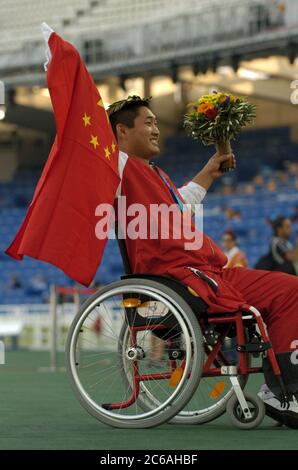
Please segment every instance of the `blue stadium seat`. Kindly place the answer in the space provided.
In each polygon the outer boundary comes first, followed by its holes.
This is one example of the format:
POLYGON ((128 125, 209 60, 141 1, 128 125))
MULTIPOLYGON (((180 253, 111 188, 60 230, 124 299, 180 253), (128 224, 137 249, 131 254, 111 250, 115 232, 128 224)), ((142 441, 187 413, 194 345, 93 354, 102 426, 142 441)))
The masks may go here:
MULTIPOLYGON (((232 228, 238 236, 240 247, 246 252, 250 266, 254 266, 259 257, 267 252, 272 230, 266 220, 281 215, 291 216, 298 201, 298 194, 294 184, 296 176, 290 175, 288 182, 280 181, 276 170, 282 169, 282 160, 294 160, 298 150, 298 145, 290 140, 289 128, 284 127, 271 129, 251 130, 242 133, 232 146, 238 158, 237 169, 234 173, 223 178, 225 184, 237 184, 237 193, 233 196, 216 193, 222 183, 218 182, 210 190, 204 201, 204 231, 219 243, 223 231, 228 228, 232 228), (263 186, 258 188, 256 194, 243 194, 242 190, 244 183, 252 178, 258 171, 262 174, 266 183, 272 180, 276 181, 278 191, 271 193, 263 186), (228 220, 223 213, 223 208, 231 207, 241 212, 242 221, 228 220)), ((39 295, 33 296, 27 293, 28 282, 37 272, 43 275, 48 284, 73 285, 74 283, 55 267, 27 258, 20 264, 6 256, 4 252, 23 220, 26 212, 26 207, 18 207, 23 203, 22 196, 27 202, 31 200, 40 171, 21 170, 12 182, 0 184, 0 193, 2 205, 0 209, 1 222, 0 227, 0 303, 36 303, 46 301, 46 296, 39 295), (12 292, 5 287, 12 275, 18 275, 23 287, 12 292)), ((169 174, 178 187, 190 180, 215 151, 212 147, 206 147, 183 135, 176 135, 167 139, 166 146, 161 165, 169 174)), ((103 258, 102 263, 95 278, 101 285, 118 279, 123 272, 122 265, 116 240, 109 240, 103 258)), ((298 223, 293 230, 298 231, 298 223)))

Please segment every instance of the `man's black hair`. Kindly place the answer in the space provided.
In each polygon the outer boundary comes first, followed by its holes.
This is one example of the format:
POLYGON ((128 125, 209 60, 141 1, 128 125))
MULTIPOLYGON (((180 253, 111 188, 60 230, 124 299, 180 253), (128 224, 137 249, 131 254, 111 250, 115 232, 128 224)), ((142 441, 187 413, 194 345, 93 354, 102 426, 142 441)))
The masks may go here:
POLYGON ((271 223, 275 237, 278 233, 278 229, 282 227, 285 221, 285 220, 289 219, 285 216, 279 216, 271 222, 271 223))
POLYGON ((149 103, 151 98, 143 99, 138 96, 134 95, 127 98, 127 99, 116 102, 109 106, 107 113, 115 136, 117 137, 116 128, 117 124, 121 123, 125 125, 129 128, 134 127, 134 121, 138 114, 140 108, 145 106, 145 107, 149 108, 149 103))

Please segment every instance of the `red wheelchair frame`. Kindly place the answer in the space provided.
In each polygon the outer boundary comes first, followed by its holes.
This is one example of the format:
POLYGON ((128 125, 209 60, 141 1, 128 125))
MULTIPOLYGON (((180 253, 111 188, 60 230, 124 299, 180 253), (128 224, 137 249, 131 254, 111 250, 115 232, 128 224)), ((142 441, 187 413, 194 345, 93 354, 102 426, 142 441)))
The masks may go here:
MULTIPOLYGON (((260 314, 256 308, 250 307, 249 311, 243 312, 237 312, 233 314, 197 315, 199 325, 205 338, 210 336, 210 326, 213 333, 213 347, 211 352, 207 340, 205 344, 205 351, 207 355, 207 359, 204 365, 202 377, 219 377, 225 375, 229 375, 246 376, 250 374, 260 373, 263 371, 262 366, 256 367, 249 366, 248 354, 258 355, 266 352, 274 375, 278 381, 281 391, 281 395, 286 402, 287 394, 283 381, 280 368, 278 363, 269 338, 266 327, 260 314), (237 366, 237 373, 233 372, 228 368, 232 366, 222 350, 223 342, 234 328, 237 345, 236 350, 239 355, 239 362, 237 366), (246 338, 246 328, 253 330, 255 334, 255 341, 250 343, 246 338), (215 330, 224 328, 223 331, 219 333, 215 330), (256 325, 259 330, 259 334, 256 333, 256 325), (226 372, 223 372, 223 366, 226 366, 226 372)), ((177 366, 176 359, 170 359, 170 370, 166 372, 147 374, 140 374, 138 366, 138 360, 132 361, 133 371, 133 385, 131 395, 126 402, 113 403, 104 406, 110 409, 117 409, 129 407, 137 400, 140 392, 140 382, 152 380, 157 380, 170 379, 177 366)), ((173 284, 180 289, 179 294, 187 301, 191 300, 191 306, 193 310, 198 301, 201 308, 203 304, 201 299, 192 295, 186 286, 182 285, 179 281, 161 276, 138 274, 123 276, 123 278, 148 278, 161 281, 162 283, 173 287, 173 284)), ((166 329, 168 325, 158 324, 144 324, 133 326, 129 324, 131 347, 137 347, 137 334, 139 331, 150 330, 154 331, 158 330, 166 329)))

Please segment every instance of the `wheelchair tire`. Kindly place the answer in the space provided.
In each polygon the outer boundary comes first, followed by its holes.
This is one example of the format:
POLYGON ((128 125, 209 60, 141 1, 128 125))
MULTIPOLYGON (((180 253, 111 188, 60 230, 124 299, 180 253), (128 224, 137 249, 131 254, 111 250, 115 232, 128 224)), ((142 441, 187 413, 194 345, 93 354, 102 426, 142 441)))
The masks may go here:
MULTIPOLYGON (((202 374, 204 357, 203 338, 196 317, 185 301, 173 290, 157 282, 150 280, 133 278, 124 280, 110 284, 101 289, 83 304, 72 322, 68 335, 66 346, 66 366, 72 388, 81 405, 93 416, 107 425, 120 428, 147 428, 159 425, 169 420, 178 413, 187 403, 197 388, 202 374), (92 312, 103 305, 112 295, 122 297, 133 292, 151 297, 164 303, 170 310, 186 338, 186 363, 182 378, 176 388, 169 392, 169 398, 157 408, 135 414, 123 415, 111 412, 115 409, 94 400, 99 399, 92 398, 79 375, 79 355, 77 351, 80 345, 80 336, 84 330, 85 321, 92 312)), ((100 392, 107 386, 103 376, 100 392)), ((95 371, 94 376, 100 377, 100 371, 96 372, 96 365, 94 365, 95 371)), ((119 355, 119 339, 116 353, 119 355)), ((82 354, 84 357, 84 351, 82 347, 82 354)), ((95 350, 93 355, 97 355, 95 350)))
POLYGON ((232 424, 238 428, 244 430, 249 430, 257 427, 263 421, 265 414, 265 406, 263 401, 256 395, 248 393, 244 393, 247 402, 249 407, 252 414, 252 418, 246 420, 243 416, 241 408, 239 404, 237 396, 235 394, 228 400, 226 411, 229 418, 232 424))

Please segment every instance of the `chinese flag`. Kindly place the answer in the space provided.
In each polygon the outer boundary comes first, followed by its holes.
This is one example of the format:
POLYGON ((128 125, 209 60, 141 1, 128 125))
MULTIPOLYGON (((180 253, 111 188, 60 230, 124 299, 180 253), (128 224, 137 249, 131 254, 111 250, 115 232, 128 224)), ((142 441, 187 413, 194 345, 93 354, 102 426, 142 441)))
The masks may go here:
POLYGON ((43 23, 46 32, 50 61, 47 73, 47 80, 55 117, 57 134, 25 219, 16 236, 5 253, 20 261, 25 255, 48 262, 60 268, 71 278, 87 286, 90 284, 100 263, 107 237, 99 241, 95 234, 96 219, 95 210, 100 203, 113 204, 116 191, 120 181, 118 170, 118 148, 100 95, 77 50, 43 23))

